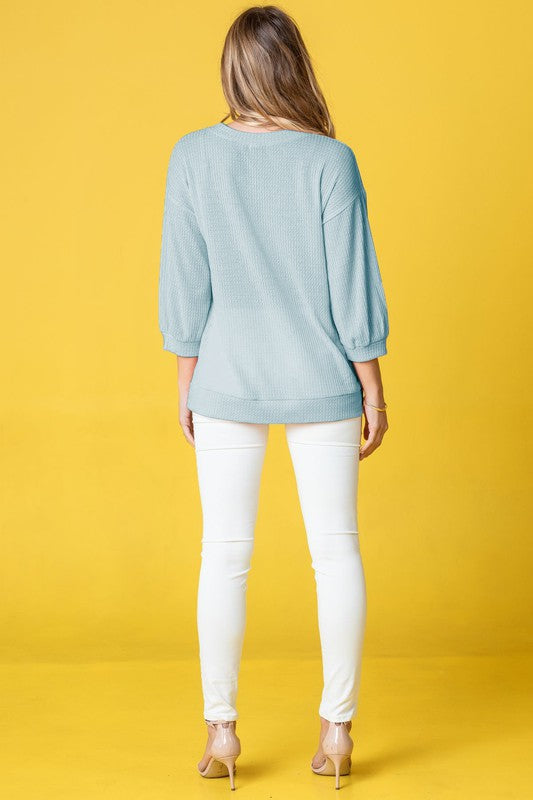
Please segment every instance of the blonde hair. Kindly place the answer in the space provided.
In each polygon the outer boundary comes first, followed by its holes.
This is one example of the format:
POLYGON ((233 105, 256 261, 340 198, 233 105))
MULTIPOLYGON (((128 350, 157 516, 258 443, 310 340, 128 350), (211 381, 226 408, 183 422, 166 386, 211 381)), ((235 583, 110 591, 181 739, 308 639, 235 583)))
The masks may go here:
POLYGON ((335 129, 324 97, 316 79, 309 54, 293 18, 277 6, 267 5, 250 7, 240 14, 233 22, 226 35, 221 58, 221 78, 224 95, 229 107, 229 113, 224 116, 221 123, 229 117, 249 125, 265 126, 265 120, 272 125, 299 131, 313 132, 335 138, 335 129))

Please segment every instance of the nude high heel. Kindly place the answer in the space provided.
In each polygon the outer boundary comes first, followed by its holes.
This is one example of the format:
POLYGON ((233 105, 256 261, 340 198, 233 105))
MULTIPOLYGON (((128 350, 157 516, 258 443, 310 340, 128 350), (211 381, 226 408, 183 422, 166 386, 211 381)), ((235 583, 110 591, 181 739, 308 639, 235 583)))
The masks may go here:
POLYGON ((353 749, 354 743, 346 727, 346 724, 342 722, 331 722, 330 720, 328 729, 322 741, 322 749, 326 759, 324 763, 321 767, 316 768, 311 764, 312 771, 317 774, 330 776, 335 775, 335 789, 340 789, 340 775, 346 775, 350 774, 352 765, 351 754, 353 749))
POLYGON ((241 752, 241 745, 240 740, 235 731, 235 720, 229 721, 215 721, 205 720, 207 725, 215 729, 215 733, 210 744, 209 753, 210 759, 207 765, 203 771, 198 768, 202 777, 211 778, 223 777, 229 775, 231 791, 235 789, 234 776, 236 769, 235 763, 236 759, 241 752))

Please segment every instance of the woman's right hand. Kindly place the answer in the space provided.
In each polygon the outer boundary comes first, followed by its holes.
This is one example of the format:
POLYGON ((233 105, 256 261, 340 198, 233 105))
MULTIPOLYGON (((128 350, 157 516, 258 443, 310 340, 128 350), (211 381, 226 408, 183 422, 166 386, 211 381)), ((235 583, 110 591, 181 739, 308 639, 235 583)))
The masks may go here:
POLYGON ((352 362, 362 387, 363 393, 363 412, 365 420, 362 432, 367 443, 360 447, 359 456, 360 460, 367 457, 379 447, 388 428, 386 411, 380 411, 371 407, 384 408, 385 402, 379 362, 379 358, 377 357, 365 362, 352 362), (371 405, 366 405, 367 401, 371 405))
MULTIPOLYGON (((386 411, 379 411, 365 404, 363 399, 363 409, 364 417, 363 436, 366 442, 359 450, 359 460, 367 457, 379 447, 388 428, 388 424, 386 411)), ((383 402, 379 403, 370 399, 371 404, 383 407, 383 402)))

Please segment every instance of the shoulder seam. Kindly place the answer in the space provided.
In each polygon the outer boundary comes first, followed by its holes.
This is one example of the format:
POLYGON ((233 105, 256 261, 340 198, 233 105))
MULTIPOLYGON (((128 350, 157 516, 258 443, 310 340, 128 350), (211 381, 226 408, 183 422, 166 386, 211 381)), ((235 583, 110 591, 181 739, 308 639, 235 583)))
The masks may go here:
POLYGON ((356 199, 363 195, 360 190, 352 196, 349 201, 346 202, 341 209, 337 210, 336 212, 322 220, 322 224, 324 224, 330 220, 334 218, 340 214, 345 210, 352 204, 353 204, 356 199))

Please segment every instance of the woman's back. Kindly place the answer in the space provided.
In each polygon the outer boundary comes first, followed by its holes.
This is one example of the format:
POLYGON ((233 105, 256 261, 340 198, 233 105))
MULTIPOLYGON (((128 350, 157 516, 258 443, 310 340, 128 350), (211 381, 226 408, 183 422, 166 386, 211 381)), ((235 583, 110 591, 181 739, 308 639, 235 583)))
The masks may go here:
POLYGON ((303 422, 349 418, 361 413, 362 391, 352 361, 364 361, 385 354, 388 320, 385 298, 367 215, 366 193, 352 148, 335 139, 318 134, 285 129, 262 132, 243 131, 218 123, 183 135, 172 149, 167 175, 161 259, 159 320, 165 349, 182 356, 199 356, 189 391, 188 408, 204 415, 251 422, 303 422))

